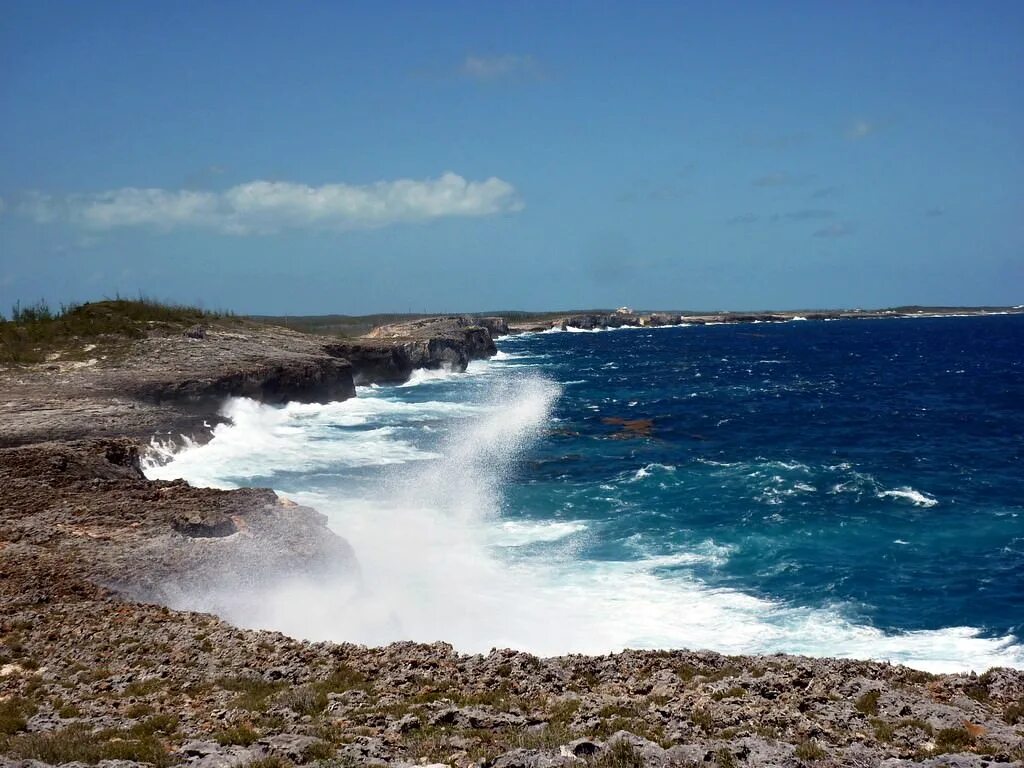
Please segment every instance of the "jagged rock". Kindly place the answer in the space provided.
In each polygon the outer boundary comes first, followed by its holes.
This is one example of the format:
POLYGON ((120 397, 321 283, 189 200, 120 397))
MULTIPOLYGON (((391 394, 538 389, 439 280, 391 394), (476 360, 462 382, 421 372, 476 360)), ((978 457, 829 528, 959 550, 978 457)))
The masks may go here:
POLYGON ((222 537, 238 532, 235 524, 228 516, 217 510, 189 510, 175 516, 171 523, 173 528, 181 534, 194 538, 222 537))
POLYGON ((314 748, 326 743, 317 738, 293 733, 279 733, 261 739, 255 743, 271 755, 281 757, 296 763, 305 762, 307 754, 314 748))
POLYGON ((553 755, 534 750, 519 748, 503 754, 496 758, 490 768, 563 768, 567 766, 579 766, 583 764, 579 758, 560 755, 553 755))
POLYGON ((560 747, 560 752, 562 756, 581 758, 589 758, 598 754, 604 746, 603 743, 584 738, 580 738, 572 741, 560 747))
POLYGON ((407 733, 413 730, 421 728, 421 722, 419 718, 412 714, 407 714, 396 721, 389 725, 388 730, 401 734, 407 733))

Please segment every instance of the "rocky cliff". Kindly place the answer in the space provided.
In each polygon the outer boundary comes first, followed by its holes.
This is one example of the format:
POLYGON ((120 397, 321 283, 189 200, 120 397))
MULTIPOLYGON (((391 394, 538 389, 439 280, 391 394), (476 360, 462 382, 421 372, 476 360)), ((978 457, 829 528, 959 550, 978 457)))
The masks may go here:
POLYGON ((508 327, 501 318, 473 319, 459 316, 422 319, 400 324, 386 325, 373 330, 366 337, 329 343, 324 347, 330 354, 347 359, 352 363, 356 384, 406 381, 413 370, 420 368, 443 368, 463 372, 471 360, 489 357, 497 353, 491 330, 508 333, 508 327))
MULTIPOLYGON (((24 367, 0 368, 0 447, 45 440, 126 436, 147 439, 154 435, 188 435, 201 438, 218 419, 220 406, 228 396, 244 396, 270 403, 339 401, 355 395, 355 384, 404 382, 415 368, 465 369, 469 361, 494 355, 496 349, 488 327, 462 317, 446 317, 381 328, 370 337, 345 340, 234 320, 186 330, 155 329, 138 339, 125 339, 90 350, 91 345, 55 354, 46 363, 24 367)), ((491 327, 508 329, 495 319, 491 327)))

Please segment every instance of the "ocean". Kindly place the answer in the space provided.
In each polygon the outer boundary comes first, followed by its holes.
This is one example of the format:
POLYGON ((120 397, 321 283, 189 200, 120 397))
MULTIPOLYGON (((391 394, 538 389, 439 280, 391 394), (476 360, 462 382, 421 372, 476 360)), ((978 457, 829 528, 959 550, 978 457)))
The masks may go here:
POLYGON ((214 487, 267 486, 328 516, 331 528, 351 542, 360 563, 360 583, 288 582, 244 604, 229 594, 190 595, 181 607, 212 610, 241 625, 277 629, 299 637, 376 644, 398 640, 447 641, 467 653, 508 646, 544 655, 612 652, 626 647, 711 649, 727 653, 790 653, 886 660, 938 672, 1024 665, 1024 316, 812 321, 531 333, 499 339, 496 358, 473 362, 465 373, 418 370, 406 385, 361 387, 356 399, 323 405, 266 406, 243 398, 229 401, 211 440, 150 462, 146 474, 214 487))

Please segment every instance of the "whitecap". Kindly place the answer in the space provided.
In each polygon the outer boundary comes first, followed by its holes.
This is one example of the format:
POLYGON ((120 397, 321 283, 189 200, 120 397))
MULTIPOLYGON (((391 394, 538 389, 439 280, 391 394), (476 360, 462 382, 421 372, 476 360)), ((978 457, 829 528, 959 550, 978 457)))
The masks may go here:
POLYGON ((933 507, 939 503, 937 499, 910 487, 902 487, 894 489, 879 491, 876 495, 880 498, 889 498, 902 499, 908 501, 917 506, 928 507, 933 507))
POLYGON ((537 543, 555 542, 586 530, 586 524, 579 521, 564 522, 560 521, 506 521, 490 532, 489 537, 491 543, 498 546, 507 547, 517 547, 537 543))

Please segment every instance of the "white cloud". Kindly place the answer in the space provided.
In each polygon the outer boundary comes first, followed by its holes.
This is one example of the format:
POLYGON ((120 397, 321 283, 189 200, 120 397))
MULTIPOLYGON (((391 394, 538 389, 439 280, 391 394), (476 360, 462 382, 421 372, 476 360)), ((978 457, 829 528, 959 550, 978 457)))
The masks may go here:
POLYGON ((200 228, 238 235, 268 234, 287 229, 343 230, 381 227, 404 222, 414 222, 445 217, 476 217, 521 210, 523 205, 513 185, 494 177, 481 181, 469 181, 449 171, 438 178, 424 180, 402 179, 364 185, 330 184, 315 187, 297 183, 256 180, 221 191, 124 188, 97 193, 71 195, 60 199, 36 192, 21 203, 19 211, 41 223, 62 220, 93 230, 107 230, 124 227, 151 227, 159 229, 200 228))
POLYGON ((847 130, 846 136, 852 140, 860 140, 867 137, 877 129, 877 125, 864 119, 858 119, 851 124, 847 130))
POLYGON ((514 77, 537 78, 541 77, 542 73, 539 65, 535 58, 529 55, 503 54, 505 55, 485 56, 467 55, 459 70, 464 77, 480 81, 491 81, 514 77))

